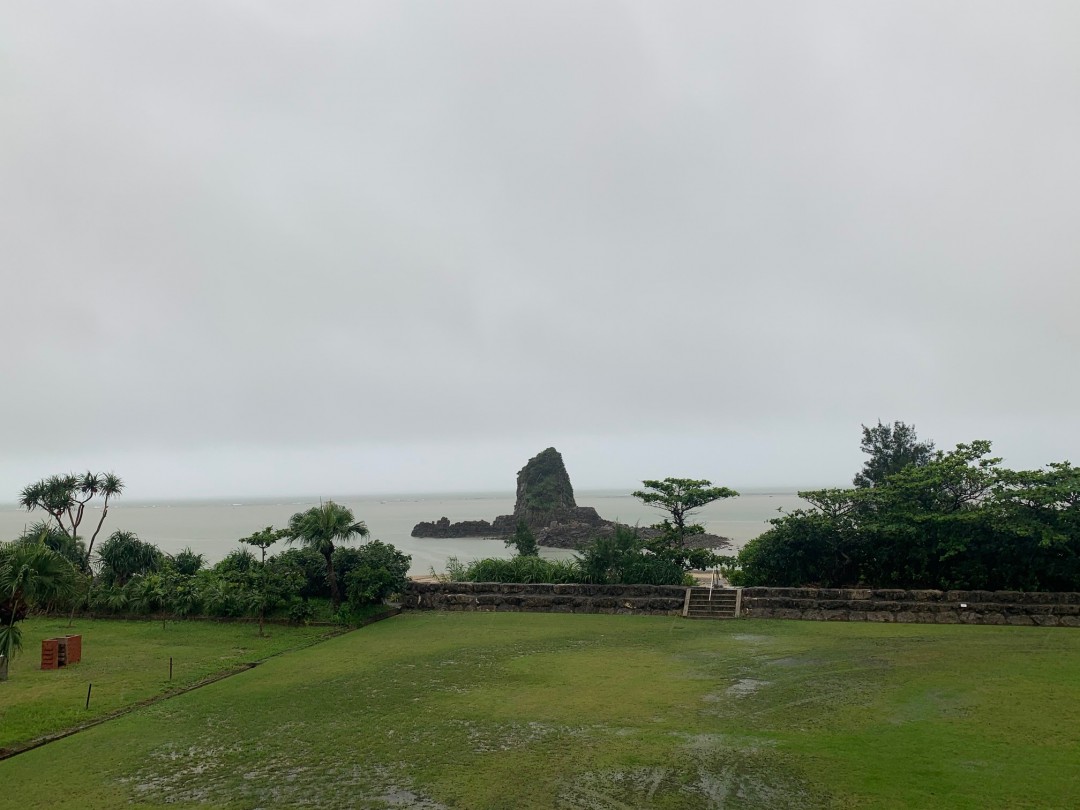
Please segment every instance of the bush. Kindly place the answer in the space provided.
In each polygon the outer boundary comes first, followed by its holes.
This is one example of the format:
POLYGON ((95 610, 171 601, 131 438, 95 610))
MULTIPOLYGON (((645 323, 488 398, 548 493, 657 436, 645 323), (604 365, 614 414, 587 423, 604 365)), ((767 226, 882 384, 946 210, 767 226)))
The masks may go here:
POLYGON ((172 556, 172 562, 177 573, 182 576, 188 577, 193 576, 201 570, 204 565, 204 555, 193 552, 189 546, 172 556))
POLYGON ((239 548, 232 551, 211 569, 215 576, 236 579, 240 579, 244 575, 258 567, 258 560, 252 552, 246 548, 239 548))
POLYGON ((678 552, 681 556, 677 559, 662 551, 658 553, 648 548, 636 529, 618 525, 613 534, 595 539, 582 553, 580 564, 585 582, 601 584, 631 584, 682 585, 686 575, 680 560, 691 557, 695 559, 712 561, 716 556, 704 549, 685 549, 678 552))
POLYGON ((290 606, 288 612, 288 617, 291 622, 302 624, 307 624, 314 620, 316 613, 315 606, 311 602, 304 600, 296 600, 290 606))
POLYGON ((302 580, 298 593, 303 599, 318 598, 329 598, 330 592, 326 577, 325 559, 311 547, 289 549, 270 557, 266 562, 268 569, 280 572, 290 571, 299 574, 302 580))
POLYGON ((398 551, 394 546, 375 540, 355 549, 347 549, 353 554, 343 555, 343 562, 348 561, 349 567, 344 577, 346 593, 350 606, 355 607, 380 603, 390 596, 403 591, 406 586, 411 557, 398 551))
POLYGON ((551 583, 558 584, 583 582, 582 573, 576 560, 550 560, 539 557, 519 556, 510 559, 490 558, 475 561, 469 564, 462 573, 462 579, 457 581, 533 583, 551 583))

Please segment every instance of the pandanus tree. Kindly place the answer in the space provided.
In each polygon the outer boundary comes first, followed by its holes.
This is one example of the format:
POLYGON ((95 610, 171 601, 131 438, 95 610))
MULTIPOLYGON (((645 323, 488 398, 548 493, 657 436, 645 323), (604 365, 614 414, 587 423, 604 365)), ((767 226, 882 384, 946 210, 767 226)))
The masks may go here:
POLYGON ((106 584, 123 587, 136 576, 153 574, 161 570, 165 561, 163 553, 152 543, 141 541, 134 532, 118 530, 112 533, 101 545, 98 556, 101 578, 106 584))
POLYGON ((339 608, 342 600, 332 562, 335 541, 347 542, 356 537, 369 537, 369 531, 364 521, 356 521, 351 510, 332 501, 328 501, 304 512, 296 513, 291 517, 286 531, 288 544, 297 542, 318 552, 325 560, 327 583, 329 587, 333 606, 335 610, 339 608))
POLYGON ((89 471, 83 474, 54 475, 27 486, 20 492, 19 505, 30 511, 40 509, 50 515, 63 533, 75 541, 87 506, 98 495, 103 499, 99 519, 85 551, 83 570, 89 573, 91 556, 94 544, 108 513, 110 499, 119 496, 123 489, 123 481, 113 473, 93 473, 89 471))
POLYGON ((17 622, 25 618, 31 608, 73 595, 77 586, 76 570, 64 557, 41 543, 33 540, 22 540, 0 545, 0 658, 0 680, 6 680, 8 663, 13 655, 21 646, 21 634, 17 622))

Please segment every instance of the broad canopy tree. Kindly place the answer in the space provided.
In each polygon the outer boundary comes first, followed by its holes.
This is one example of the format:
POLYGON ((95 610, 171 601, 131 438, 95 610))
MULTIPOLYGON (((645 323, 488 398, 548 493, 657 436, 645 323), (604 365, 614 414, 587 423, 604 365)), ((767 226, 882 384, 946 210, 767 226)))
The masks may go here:
POLYGON ((704 527, 688 521, 700 508, 717 500, 738 496, 738 491, 725 487, 715 487, 707 480, 673 478, 669 477, 662 480, 646 480, 642 482, 645 489, 632 492, 633 496, 670 516, 655 526, 669 537, 671 543, 677 547, 684 545, 690 536, 704 533, 704 527))
POLYGON ((746 545, 739 555, 741 585, 849 587, 856 586, 948 589, 1073 591, 1080 589, 1080 471, 1067 462, 1051 464, 1042 470, 1016 471, 1001 468, 1001 459, 990 456, 991 442, 978 440, 946 452, 937 451, 902 466, 868 486, 798 493, 812 505, 773 520, 771 529, 746 545))
POLYGON ((719 558, 709 549, 693 547, 693 536, 705 534, 705 527, 690 520, 701 507, 718 500, 738 496, 738 492, 727 487, 714 487, 710 481, 701 479, 669 478, 661 480, 646 480, 642 482, 645 489, 636 491, 631 494, 668 516, 662 521, 652 527, 660 533, 655 537, 646 541, 643 546, 650 552, 686 570, 707 568, 717 564, 719 558))

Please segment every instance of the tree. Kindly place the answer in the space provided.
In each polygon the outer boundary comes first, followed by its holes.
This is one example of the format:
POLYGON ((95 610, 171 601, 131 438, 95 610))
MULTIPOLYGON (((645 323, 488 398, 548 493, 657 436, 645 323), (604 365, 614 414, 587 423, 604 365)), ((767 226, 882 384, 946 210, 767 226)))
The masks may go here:
POLYGON ((863 488, 879 486, 890 476, 910 465, 924 466, 933 459, 934 442, 919 442, 914 426, 897 421, 890 425, 884 424, 879 420, 875 427, 862 426, 861 450, 870 457, 864 464, 862 471, 855 475, 853 482, 856 487, 863 488))
POLYGON ((370 535, 364 521, 356 521, 351 510, 332 501, 327 501, 319 506, 293 515, 290 519, 286 534, 288 543, 298 542, 317 551, 324 557, 333 608, 337 610, 341 604, 341 596, 332 562, 335 540, 346 542, 357 536, 366 538, 370 535))
POLYGON ((704 527, 698 524, 688 523, 688 519, 700 508, 717 500, 738 496, 738 492, 726 487, 715 487, 707 480, 669 478, 662 480, 646 480, 642 482, 646 489, 633 492, 633 496, 671 516, 654 527, 661 531, 666 543, 675 549, 683 547, 690 536, 704 533, 704 527))
POLYGON ((381 603, 391 595, 402 592, 406 586, 411 557, 397 550, 394 546, 375 540, 363 545, 358 551, 358 564, 352 568, 345 578, 347 593, 350 604, 355 607, 381 603))
POLYGON ((101 576, 107 584, 123 587, 135 576, 156 573, 161 569, 166 557, 154 544, 141 541, 134 532, 118 530, 112 533, 103 543, 99 550, 98 556, 101 566, 101 576))
POLYGON ((192 577, 203 569, 205 560, 204 555, 196 553, 189 547, 185 548, 171 557, 171 562, 177 574, 182 577, 192 577))
POLYGON ((76 571, 65 558, 42 543, 30 539, 0 545, 0 660, 0 680, 7 680, 7 667, 14 653, 21 648, 21 634, 17 622, 25 618, 31 608, 72 594, 77 585, 76 571))
POLYGON ((518 556, 530 556, 534 557, 539 556, 538 544, 533 534, 524 519, 520 519, 515 530, 514 534, 505 540, 505 545, 516 549, 518 556))
POLYGON ((285 535, 284 531, 275 531, 272 526, 268 526, 261 530, 241 539, 239 542, 259 548, 261 552, 259 586, 259 597, 257 606, 259 611, 259 636, 264 636, 264 622, 268 599, 266 560, 266 550, 285 535))
POLYGON ((107 516, 110 499, 120 495, 124 486, 122 480, 113 473, 92 473, 88 471, 84 474, 55 475, 41 480, 24 488, 19 497, 19 504, 29 511, 40 509, 46 512, 56 521, 59 528, 74 541, 78 536, 78 530, 84 516, 86 506, 96 495, 104 497, 98 522, 90 541, 86 548, 82 569, 89 572, 91 556, 95 540, 107 516))
POLYGON ((45 521, 38 521, 26 528, 16 541, 35 541, 40 542, 62 556, 78 569, 83 567, 86 557, 86 544, 80 539, 70 537, 67 533, 45 521))

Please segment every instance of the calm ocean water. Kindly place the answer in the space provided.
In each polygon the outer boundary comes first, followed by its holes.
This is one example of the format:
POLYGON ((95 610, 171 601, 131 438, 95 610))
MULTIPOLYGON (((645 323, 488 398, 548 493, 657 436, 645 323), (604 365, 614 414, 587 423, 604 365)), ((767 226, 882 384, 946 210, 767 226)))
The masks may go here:
MULTIPOLYGON (((236 540, 268 525, 283 528, 291 515, 318 503, 317 499, 277 498, 228 502, 220 501, 126 502, 121 500, 112 505, 98 541, 117 528, 136 532, 142 540, 154 542, 164 551, 172 554, 186 547, 204 555, 208 563, 214 563, 239 546, 236 540)), ((448 495, 410 495, 371 497, 345 496, 333 498, 352 509, 357 518, 365 521, 373 537, 392 544, 412 556, 412 574, 419 575, 443 571, 448 557, 455 556, 464 561, 490 556, 510 556, 501 539, 427 539, 410 537, 411 528, 420 520, 435 520, 446 515, 451 521, 492 518, 513 511, 514 493, 448 495)), ((806 505, 792 490, 749 490, 738 497, 704 507, 697 516, 710 532, 731 538, 736 549, 768 528, 767 519, 777 516, 780 509, 787 511, 806 505)), ((602 517, 629 523, 652 524, 660 519, 659 513, 624 493, 608 491, 583 491, 575 493, 579 505, 595 507, 602 517)), ((0 505, 0 539, 6 540, 18 535, 26 525, 40 518, 40 513, 28 513, 10 504, 0 505)), ((98 515, 95 511, 85 517, 82 534, 90 536, 98 515)), ((570 551, 545 549, 542 555, 556 557, 572 555, 570 551)))

